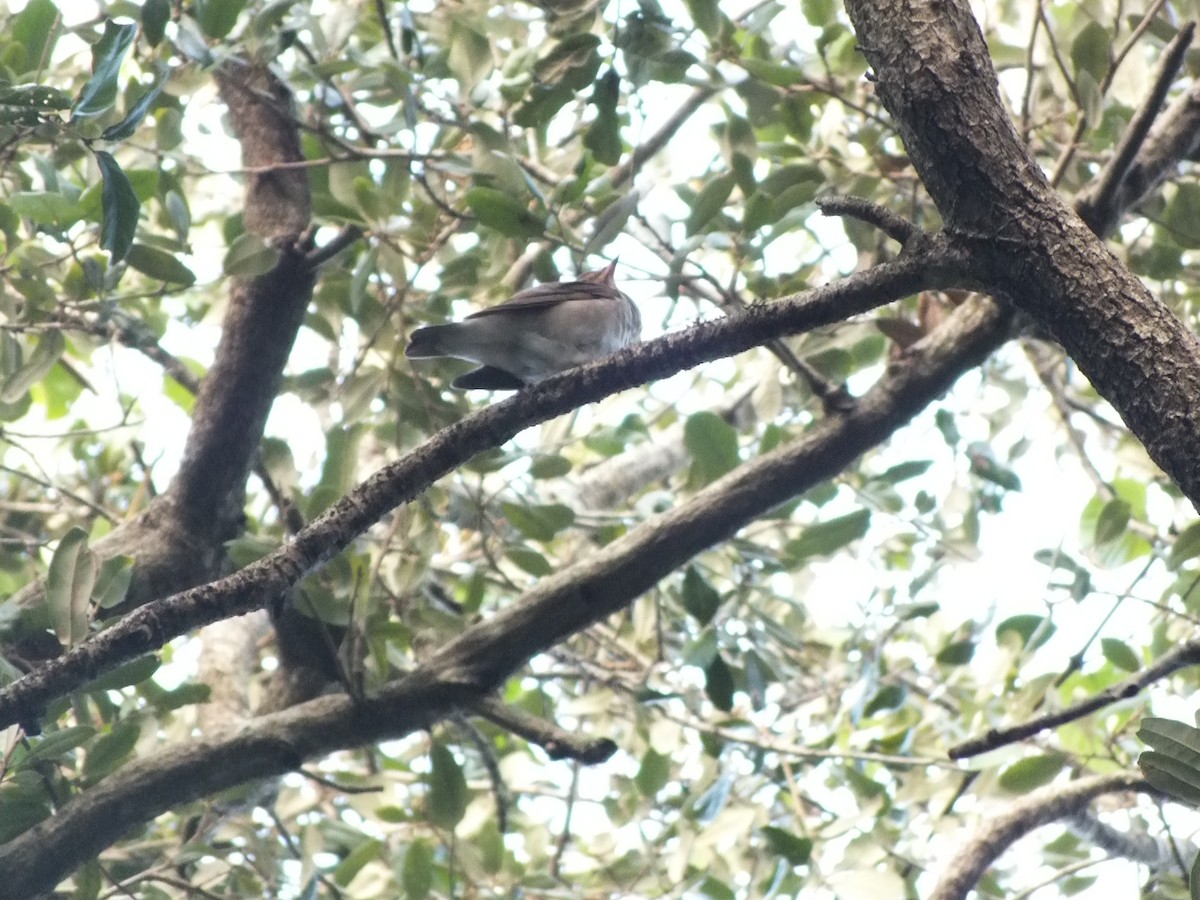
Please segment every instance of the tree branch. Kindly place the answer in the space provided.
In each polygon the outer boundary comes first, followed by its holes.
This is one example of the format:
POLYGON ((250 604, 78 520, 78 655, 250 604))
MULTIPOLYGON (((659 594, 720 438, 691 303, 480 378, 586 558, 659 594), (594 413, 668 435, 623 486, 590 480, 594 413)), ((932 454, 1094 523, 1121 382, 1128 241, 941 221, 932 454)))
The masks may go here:
POLYGON ((1165 654, 1144 670, 1080 702, 1009 728, 989 730, 985 735, 956 745, 948 751, 952 759, 968 758, 1032 736, 1038 733, 1082 718, 1110 704, 1135 696, 1147 687, 1169 676, 1180 669, 1200 664, 1200 641, 1192 640, 1165 654))
MULTIPOLYGON (((823 481, 902 426, 1007 338, 1010 316, 997 305, 987 301, 961 306, 941 329, 907 351, 844 418, 822 420, 804 436, 742 466, 698 492, 691 500, 653 519, 579 563, 545 579, 499 614, 475 625, 429 658, 420 668, 363 699, 329 695, 253 721, 229 738, 204 740, 169 749, 146 760, 130 763, 60 809, 55 816, 0 848, 0 871, 9 872, 20 859, 20 888, 29 893, 49 887, 135 825, 179 804, 254 779, 280 775, 333 750, 400 737, 485 699, 533 655, 622 608, 691 555, 727 537, 765 511, 823 481)), ((361 512, 371 504, 361 487, 347 498, 361 512)), ((145 606, 129 618, 143 620, 164 602, 145 606)), ((166 601, 176 604, 232 579, 166 601)), ((398 474, 385 469, 364 486, 398 474)), ((556 379, 564 384, 582 378, 582 372, 556 379)), ((617 360, 589 368, 598 373, 615 365, 617 360)), ((14 697, 5 697, 5 714, 13 709, 14 697)), ((736 318, 711 324, 728 328, 736 318)))
POLYGON ((1200 341, 1122 265, 1052 188, 1035 159, 1021 142, 999 97, 997 80, 983 37, 965 0, 912 0, 904 5, 879 0, 848 0, 847 7, 865 53, 876 74, 878 95, 892 113, 916 169, 951 232, 976 250, 988 292, 1011 301, 1061 343, 1098 391, 1115 407, 1149 454, 1198 509, 1200 495, 1200 418, 1193 413, 1200 398, 1200 341))
POLYGON ((1094 799, 1104 794, 1130 791, 1153 792, 1148 783, 1137 774, 1122 773, 1116 775, 1094 776, 1073 781, 1065 785, 1053 785, 1038 790, 1010 805, 998 814, 983 818, 984 824, 947 864, 928 900, 965 900, 994 861, 1021 837, 1045 825, 1075 815, 1094 799))
POLYGON ((78 647, 0 691, 0 728, 18 721, 35 733, 43 705, 124 661, 161 647, 166 641, 198 626, 261 607, 339 552, 390 510, 414 497, 436 480, 482 451, 499 445, 525 428, 617 392, 710 361, 747 350, 782 334, 791 334, 834 322, 930 287, 963 286, 963 259, 940 240, 930 252, 901 258, 833 284, 778 301, 751 307, 734 317, 708 323, 628 349, 608 359, 547 380, 453 424, 398 461, 381 469, 298 534, 292 543, 232 575, 141 608, 78 647))
MULTIPOLYGON (((1112 220, 1115 210, 1125 208, 1130 204, 1122 201, 1122 193, 1153 124, 1158 117, 1172 82, 1180 71, 1195 32, 1195 22, 1185 24, 1163 52, 1151 91, 1131 120, 1119 143, 1114 155, 1090 189, 1078 198, 1074 208, 1088 224, 1112 220)), ((1101 233, 1107 229, 1094 229, 1101 233)))

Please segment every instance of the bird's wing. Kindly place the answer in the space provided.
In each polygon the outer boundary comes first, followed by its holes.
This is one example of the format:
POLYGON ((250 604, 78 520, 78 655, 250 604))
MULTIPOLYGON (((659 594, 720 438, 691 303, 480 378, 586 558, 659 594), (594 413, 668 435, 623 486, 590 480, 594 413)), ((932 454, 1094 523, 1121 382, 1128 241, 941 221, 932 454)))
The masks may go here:
POLYGON ((473 318, 495 314, 529 311, 544 309, 568 301, 600 299, 613 299, 619 295, 613 288, 600 284, 576 281, 543 284, 521 291, 508 300, 497 305, 472 313, 466 318, 473 318))

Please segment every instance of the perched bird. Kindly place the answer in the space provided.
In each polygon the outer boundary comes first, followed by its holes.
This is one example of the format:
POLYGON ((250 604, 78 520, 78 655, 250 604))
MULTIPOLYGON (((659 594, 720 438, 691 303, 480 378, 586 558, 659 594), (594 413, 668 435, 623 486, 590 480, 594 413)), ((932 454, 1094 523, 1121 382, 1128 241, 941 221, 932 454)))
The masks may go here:
POLYGON ((629 297, 614 287, 615 260, 602 270, 584 273, 577 281, 542 284, 520 292, 503 303, 469 315, 463 322, 421 327, 412 334, 405 353, 409 358, 453 357, 477 363, 482 366, 454 380, 453 387, 461 389, 511 390, 534 384, 554 374, 612 353, 639 339, 641 330, 640 312, 629 297))

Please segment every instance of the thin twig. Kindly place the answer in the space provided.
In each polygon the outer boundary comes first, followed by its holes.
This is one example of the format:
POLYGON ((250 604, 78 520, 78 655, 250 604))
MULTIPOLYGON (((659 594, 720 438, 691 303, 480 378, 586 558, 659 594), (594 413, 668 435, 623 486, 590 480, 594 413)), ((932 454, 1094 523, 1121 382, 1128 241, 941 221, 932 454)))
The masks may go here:
POLYGON ((990 730, 984 737, 969 740, 949 749, 949 757, 955 760, 967 758, 1028 738, 1038 733, 1085 717, 1110 704, 1135 696, 1147 687, 1183 668, 1200 664, 1200 640, 1193 640, 1168 653, 1141 672, 1071 706, 1036 718, 1010 728, 990 730))
POLYGON ((1187 22, 1165 50, 1150 92, 1131 120, 1123 135, 1113 156, 1092 188, 1077 203, 1082 217, 1088 222, 1093 215, 1102 221, 1108 217, 1124 182, 1154 123, 1160 113, 1171 85, 1181 69, 1195 32, 1195 22, 1187 22))
POLYGON ((850 195, 830 195, 817 200, 816 205, 824 215, 834 217, 848 217, 860 220, 877 228, 885 234, 905 247, 913 238, 925 234, 922 230, 912 222, 884 207, 866 199, 850 195))

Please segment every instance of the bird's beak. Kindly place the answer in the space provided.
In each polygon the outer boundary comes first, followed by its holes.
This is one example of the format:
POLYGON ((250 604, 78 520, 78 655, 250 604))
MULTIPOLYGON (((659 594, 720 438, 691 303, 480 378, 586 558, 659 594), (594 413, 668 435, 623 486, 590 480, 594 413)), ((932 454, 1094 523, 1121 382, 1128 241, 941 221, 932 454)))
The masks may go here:
POLYGON ((615 270, 619 260, 615 258, 601 271, 600 283, 610 288, 615 288, 615 270))

